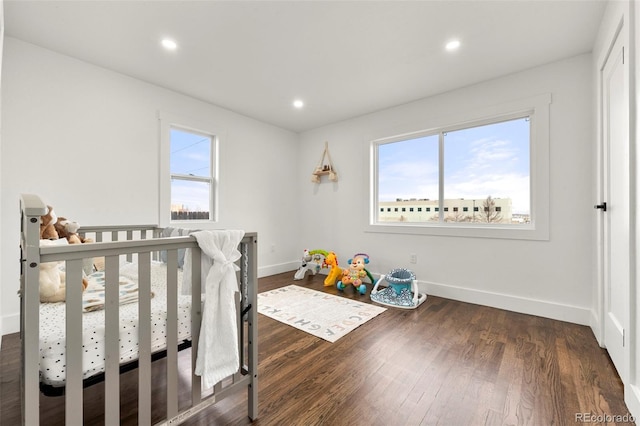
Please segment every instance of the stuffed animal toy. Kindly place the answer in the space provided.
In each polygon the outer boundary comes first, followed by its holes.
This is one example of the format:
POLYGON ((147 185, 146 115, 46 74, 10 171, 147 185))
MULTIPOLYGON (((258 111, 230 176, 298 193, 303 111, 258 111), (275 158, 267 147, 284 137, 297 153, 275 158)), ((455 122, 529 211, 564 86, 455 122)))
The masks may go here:
POLYGON ((58 217, 55 212, 52 206, 47 205, 47 214, 42 216, 41 215, 40 228, 40 239, 56 240, 61 238, 65 238, 71 244, 94 242, 92 239, 86 239, 80 236, 77 232, 80 227, 80 225, 76 222, 71 221, 63 217, 58 217))
MULTIPOLYGON (((46 262, 40 264, 39 284, 40 302, 45 303, 52 303, 65 301, 66 295, 66 276, 65 272, 60 270, 59 266, 60 262, 46 262)), ((85 290, 88 284, 87 280, 83 277, 82 281, 83 291, 85 290)))
POLYGON ((59 236, 55 228, 55 224, 58 219, 52 207, 48 205, 47 208, 47 213, 41 217, 40 224, 40 239, 53 240, 59 239, 59 236))
POLYGON ((44 303, 52 303, 64 301, 66 294, 66 277, 64 272, 60 271, 59 266, 59 262, 46 262, 40 264, 39 285, 40 301, 44 303))
POLYGON ((54 227, 60 239, 61 238, 66 238, 70 244, 76 244, 93 242, 93 239, 86 239, 80 236, 77 232, 80 227, 79 222, 70 221, 63 217, 59 217, 55 223, 54 227))
MULTIPOLYGON (((62 262, 45 262, 40 264, 39 279, 39 285, 40 301, 44 303, 52 303, 64 301, 66 297, 66 274, 61 269, 62 262)), ((66 240, 62 239, 58 240, 52 240, 44 239, 40 241, 40 247, 69 244, 66 240)), ((86 279, 82 277, 82 286, 84 291, 88 284, 86 279)))
POLYGON ((346 284, 352 284, 361 294, 365 294, 366 288, 362 280, 369 275, 368 271, 365 269, 365 265, 369 263, 369 256, 363 253, 355 254, 353 258, 348 260, 349 267, 343 270, 342 280, 337 282, 337 288, 342 291, 346 286, 346 284))
MULTIPOLYGON (((39 283, 40 301, 46 303, 52 303, 64 301, 66 297, 66 274, 61 268, 64 262, 45 262, 40 264, 39 279, 39 283)), ((54 225, 59 221, 51 206, 47 206, 48 211, 46 215, 41 216, 40 231, 40 246, 64 245, 70 242, 65 238, 60 238, 54 225)), ((83 292, 89 284, 83 276, 82 281, 83 292)), ((76 234, 76 238, 80 241, 79 237, 76 234)))

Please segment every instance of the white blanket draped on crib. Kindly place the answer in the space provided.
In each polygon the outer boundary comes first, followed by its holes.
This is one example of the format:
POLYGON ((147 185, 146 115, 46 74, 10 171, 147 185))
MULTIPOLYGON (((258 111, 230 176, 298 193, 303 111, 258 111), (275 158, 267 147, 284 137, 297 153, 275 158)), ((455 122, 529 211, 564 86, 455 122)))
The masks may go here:
MULTIPOLYGON (((242 257, 237 247, 244 236, 244 230, 213 230, 195 232, 191 234, 195 237, 202 251, 202 275, 205 298, 195 372, 203 378, 205 387, 210 387, 239 370, 239 358, 236 302, 239 292, 239 288, 236 276, 237 267, 234 262, 242 257)), ((185 258, 183 292, 191 293, 191 256, 189 250, 185 258)))

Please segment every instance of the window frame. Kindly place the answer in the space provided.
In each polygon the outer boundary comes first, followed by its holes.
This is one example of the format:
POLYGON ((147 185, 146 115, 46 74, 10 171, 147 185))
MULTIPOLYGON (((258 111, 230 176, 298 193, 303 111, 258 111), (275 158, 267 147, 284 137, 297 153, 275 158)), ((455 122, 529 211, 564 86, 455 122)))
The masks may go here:
MULTIPOLYGON (((453 114, 445 121, 432 123, 428 126, 423 126, 423 130, 406 132, 392 136, 372 137, 366 142, 369 160, 369 188, 365 232, 468 237, 543 240, 549 240, 549 168, 550 114, 551 94, 544 94, 520 100, 483 108, 473 112, 463 111, 453 114), (421 137, 517 118, 530 115, 530 224, 479 224, 459 222, 445 222, 441 219, 444 212, 439 212, 441 220, 437 222, 378 222, 378 177, 377 172, 378 160, 378 145, 421 137)), ((440 200, 442 196, 442 174, 439 180, 440 200)), ((443 168, 442 151, 439 159, 441 175, 443 168)))
POLYGON ((218 221, 219 201, 219 149, 221 132, 215 130, 212 126, 166 112, 159 112, 160 132, 160 166, 159 181, 160 185, 159 208, 159 225, 163 227, 177 225, 186 227, 190 224, 201 226, 218 221), (202 135, 211 139, 210 156, 210 176, 186 176, 182 174, 173 174, 170 169, 171 153, 171 129, 176 129, 202 135), (209 219, 171 220, 171 182, 174 177, 180 180, 209 183, 209 219))

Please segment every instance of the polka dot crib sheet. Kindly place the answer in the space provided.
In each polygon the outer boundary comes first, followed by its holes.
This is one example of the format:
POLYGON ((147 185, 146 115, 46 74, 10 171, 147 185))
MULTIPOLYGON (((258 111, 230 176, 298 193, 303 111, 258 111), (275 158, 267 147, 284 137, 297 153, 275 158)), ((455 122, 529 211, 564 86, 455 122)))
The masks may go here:
MULTIPOLYGON (((40 305, 40 379, 43 384, 59 387, 65 385, 65 303, 45 303, 40 305)), ((105 371, 105 357, 104 340, 105 336, 104 317, 104 309, 83 313, 83 378, 90 377, 105 371)), ((151 266, 151 290, 153 294, 151 301, 151 351, 156 352, 166 348, 166 264, 153 262, 151 266)), ((128 301, 128 303, 120 305, 120 364, 138 359, 138 301, 128 301)), ((182 271, 178 271, 178 341, 183 341, 190 337, 191 296, 180 295, 180 288, 182 280, 182 271)), ((121 281, 130 280, 137 283, 137 264, 126 264, 120 268, 121 281)), ((89 283, 98 281, 90 276, 89 283)))

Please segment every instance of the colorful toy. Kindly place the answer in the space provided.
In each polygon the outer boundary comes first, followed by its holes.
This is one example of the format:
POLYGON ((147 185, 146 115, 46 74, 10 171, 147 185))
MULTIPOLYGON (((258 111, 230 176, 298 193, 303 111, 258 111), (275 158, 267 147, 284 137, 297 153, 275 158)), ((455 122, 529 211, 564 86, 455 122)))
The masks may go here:
POLYGON ((340 291, 346 288, 346 284, 352 284, 361 294, 365 294, 366 290, 366 287, 362 280, 368 276, 372 283, 375 281, 367 269, 366 271, 365 265, 369 263, 369 255, 362 253, 357 253, 353 258, 348 260, 349 268, 342 271, 342 280, 337 282, 337 287, 340 291))
POLYGON ((426 300, 427 295, 419 292, 416 276, 412 271, 402 268, 392 269, 387 276, 383 274, 374 286, 370 294, 371 300, 380 304, 392 307, 396 307, 406 309, 415 309, 426 300), (377 290, 380 284, 385 278, 389 285, 382 290, 377 290))
POLYGON ((338 262, 337 255, 331 251, 325 257, 323 267, 327 267, 331 269, 330 270, 324 282, 324 286, 333 286, 338 278, 342 275, 342 269, 338 266, 338 262))
POLYGON ((294 275, 294 280, 299 280, 303 279, 308 271, 313 275, 317 274, 320 270, 322 268, 323 260, 326 256, 327 252, 323 250, 314 250, 310 251, 306 249, 303 252, 301 265, 294 275))

